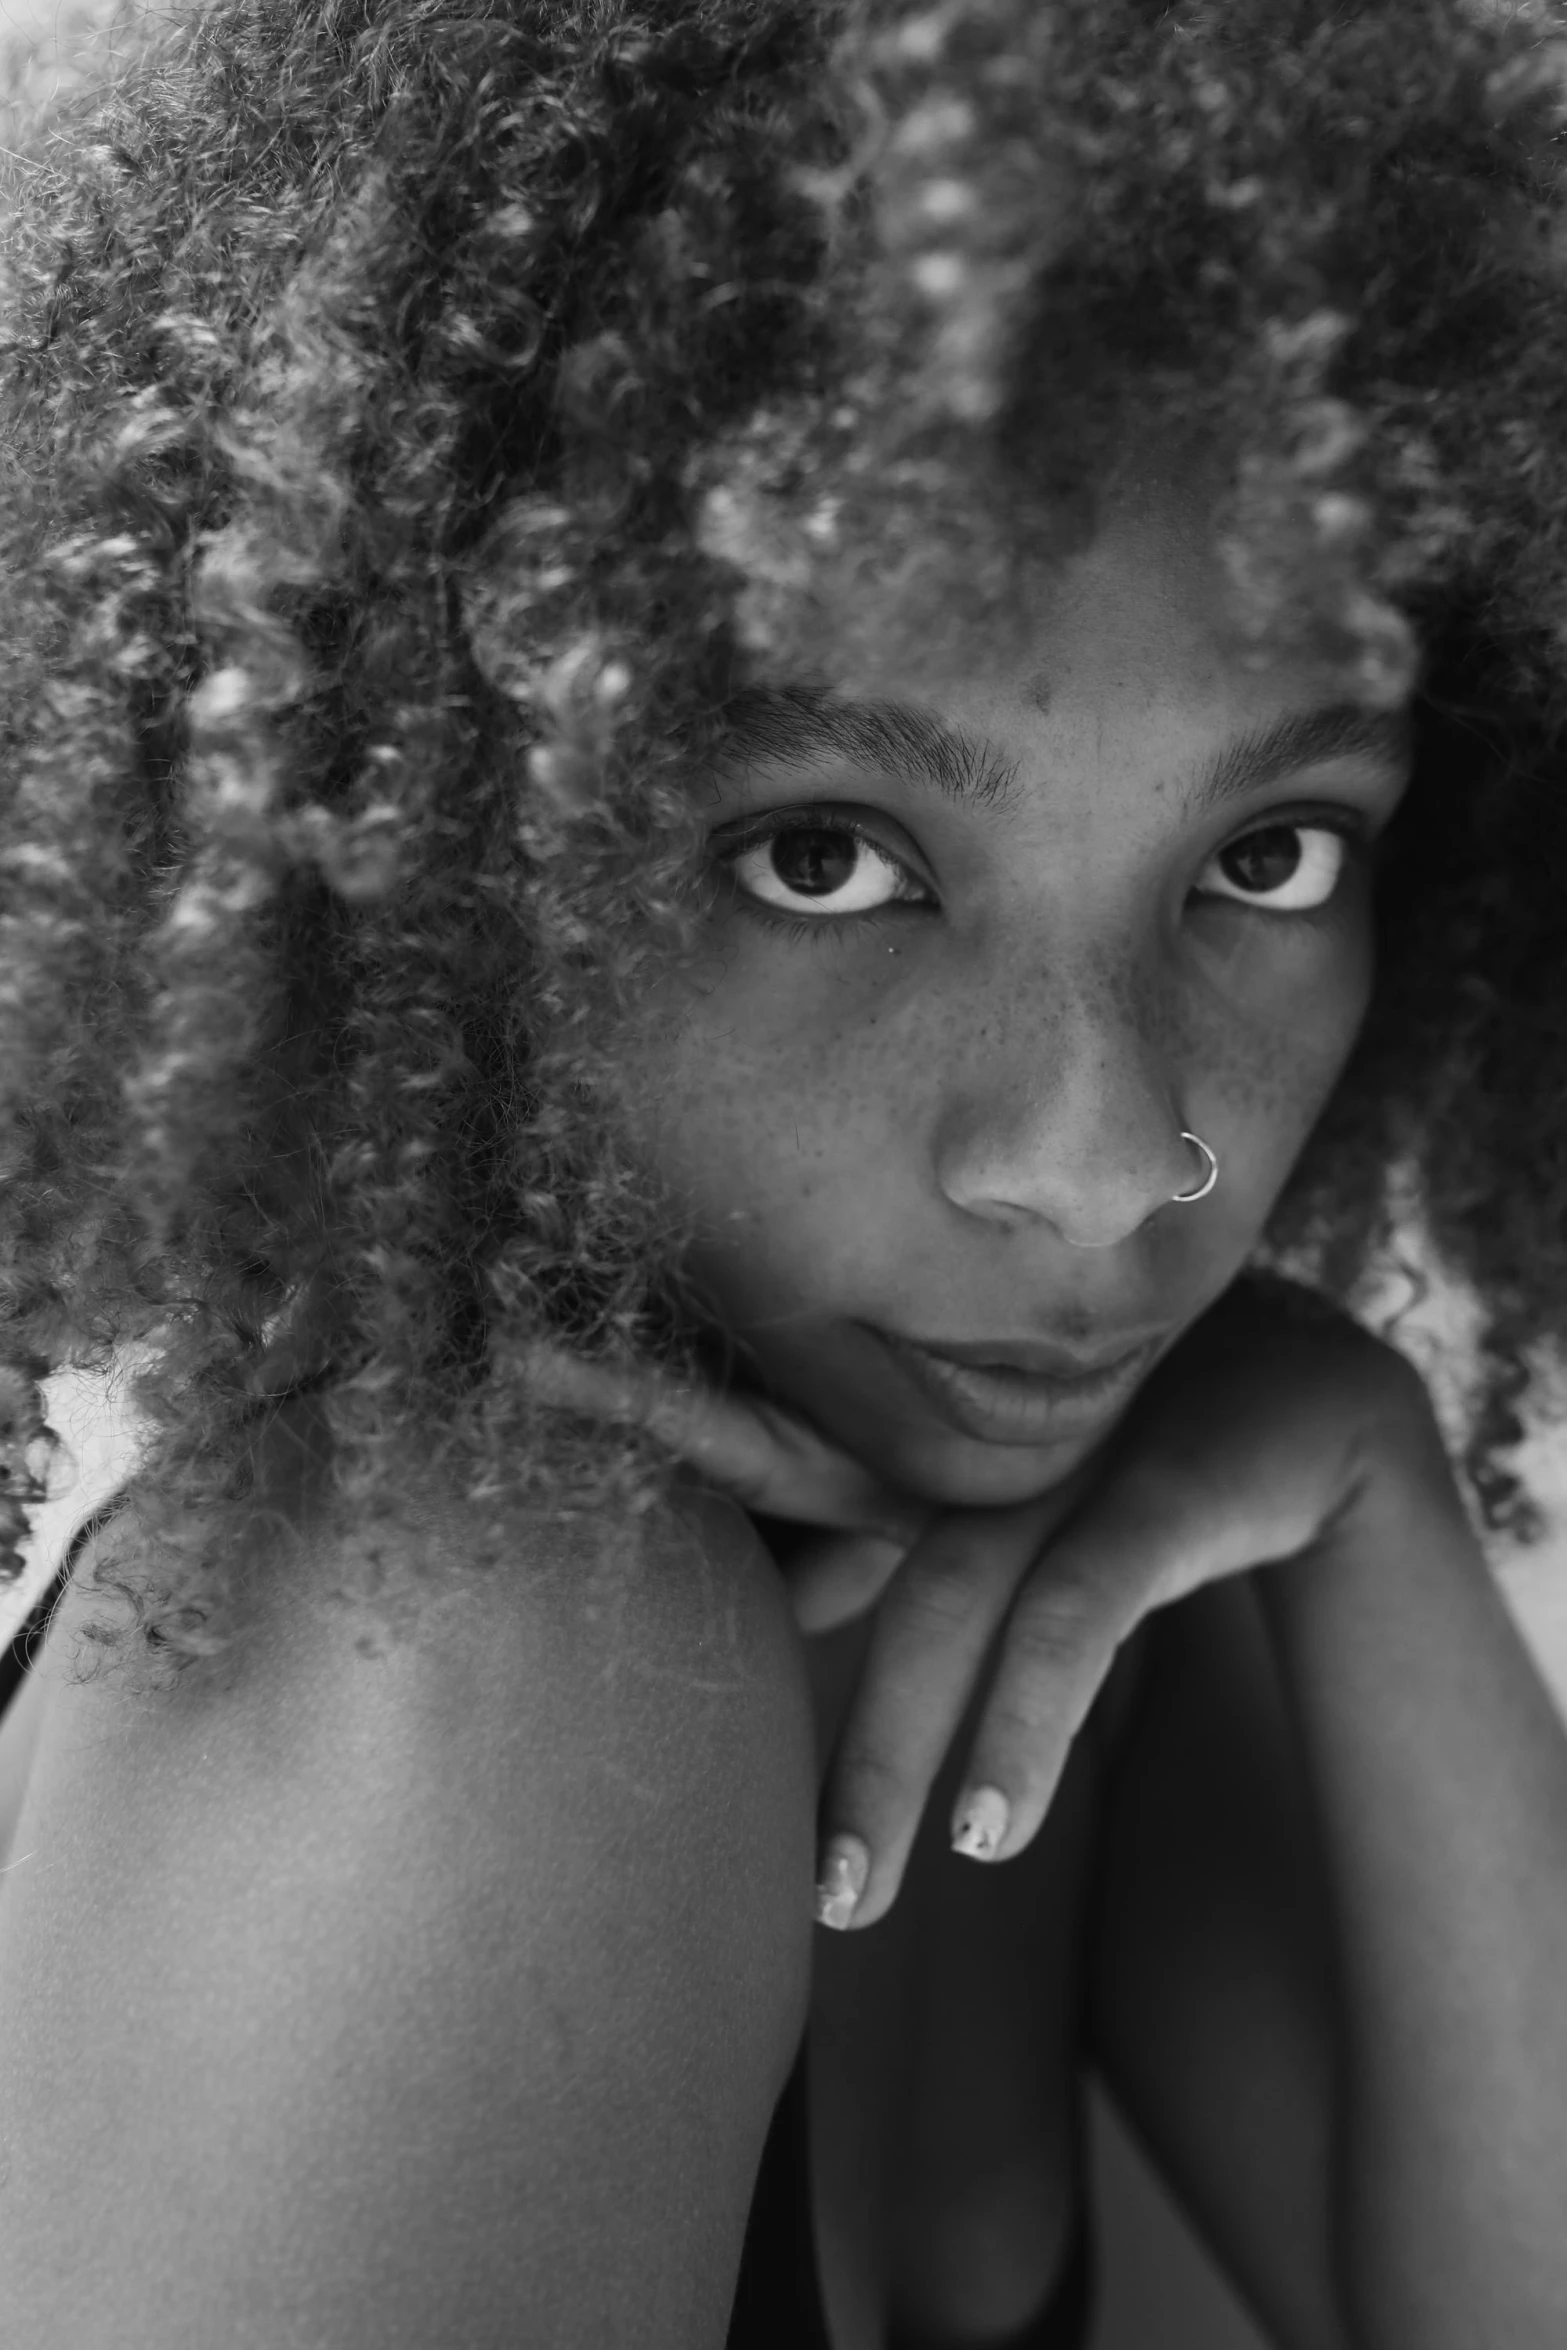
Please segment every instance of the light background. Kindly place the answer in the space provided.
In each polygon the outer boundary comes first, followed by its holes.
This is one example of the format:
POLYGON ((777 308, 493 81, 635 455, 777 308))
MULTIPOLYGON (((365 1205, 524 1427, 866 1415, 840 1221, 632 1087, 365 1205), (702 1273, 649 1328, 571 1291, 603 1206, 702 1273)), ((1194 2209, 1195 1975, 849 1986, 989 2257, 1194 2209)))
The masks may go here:
MULTIPOLYGON (((1094 2099, 1091 2140, 1103 2259, 1100 2312, 1090 2350, 1270 2350, 1102 2099, 1094 2099)), ((134 1438, 114 1384, 67 1376, 50 1384, 51 1416, 71 1456, 60 1464, 57 1496, 39 1512, 28 1573, 21 1585, 0 1599, 0 1646, 7 1640, 46 1586, 74 1527, 125 1478, 134 1456, 134 1438)), ((105 52, 117 46, 114 28, 147 15, 139 0, 0 0, 0 158, 8 149, 22 107, 98 77, 105 52)), ((1529 1459, 1530 1482, 1561 1524, 1536 1548, 1497 1557, 1498 1577, 1548 1681, 1567 1713, 1567 1436, 1538 1443, 1529 1459)), ((1462 1314, 1438 1298, 1422 1315, 1414 1349, 1437 1374, 1453 1357, 1462 1314)), ((0 1786, 0 1848, 10 1810, 7 1790, 0 1786)))

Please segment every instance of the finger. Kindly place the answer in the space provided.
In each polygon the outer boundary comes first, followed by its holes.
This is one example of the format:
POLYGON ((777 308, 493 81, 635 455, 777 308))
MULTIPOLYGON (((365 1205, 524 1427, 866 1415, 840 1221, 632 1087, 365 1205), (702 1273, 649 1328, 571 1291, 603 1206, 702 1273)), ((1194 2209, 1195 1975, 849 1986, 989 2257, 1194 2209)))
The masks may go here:
POLYGON ((960 1511, 941 1514, 911 1548, 883 1597, 862 1675, 831 1765, 824 1802, 817 1917, 830 1926, 867 1925, 886 1912, 897 1893, 927 1795, 961 1719, 988 1649, 1055 1513, 1052 1501, 1005 1511, 960 1511))
POLYGON ((1014 1857, 1030 1844, 1049 1811, 1071 1748, 1127 1636, 1153 1607, 1170 1595, 1173 1568, 1189 1548, 1187 1533, 1153 1486, 1137 1481, 1102 1502, 1046 1549, 1023 1584, 1006 1627, 999 1662, 950 1820, 954 1851, 985 1862, 1014 1857))
POLYGON ((833 1531, 806 1540, 789 1558, 784 1575, 796 1621, 803 1634, 814 1635, 831 1631, 866 1613, 880 1598, 911 1546, 872 1535, 833 1531))
POLYGON ((749 1505, 761 1512, 801 1522, 874 1535, 906 1551, 929 1521, 930 1507, 887 1486, 858 1459, 832 1444, 805 1420, 764 1398, 722 1399, 726 1440, 751 1462, 757 1499, 749 1505))
POLYGON ((688 1387, 644 1366, 621 1368, 586 1363, 558 1349, 540 1346, 530 1351, 525 1372, 531 1393, 547 1404, 623 1425, 638 1427, 751 1510, 787 1520, 874 1533, 906 1546, 915 1536, 928 1513, 887 1488, 862 1464, 827 1441, 804 1420, 765 1399, 727 1396, 710 1389, 688 1387))

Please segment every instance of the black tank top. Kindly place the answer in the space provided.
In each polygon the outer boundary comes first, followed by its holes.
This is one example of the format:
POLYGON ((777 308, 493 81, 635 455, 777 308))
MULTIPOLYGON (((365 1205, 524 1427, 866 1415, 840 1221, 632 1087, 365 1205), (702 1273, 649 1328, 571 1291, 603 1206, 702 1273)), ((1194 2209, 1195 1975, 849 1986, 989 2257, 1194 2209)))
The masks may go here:
MULTIPOLYGON (((820 2290, 811 2213, 806 2061, 802 2050, 777 2108, 764 2151, 749 2216, 726 2350, 832 2350, 820 2290)), ((1080 2217, 1060 2279, 1046 2306, 1020 2331, 1008 2337, 988 2336, 983 2350, 1083 2350, 1094 2308, 1092 2237, 1085 2217, 1080 2217)), ((890 2334, 884 2350, 967 2350, 967 2346, 949 2336, 910 2331, 905 2327, 890 2334)))

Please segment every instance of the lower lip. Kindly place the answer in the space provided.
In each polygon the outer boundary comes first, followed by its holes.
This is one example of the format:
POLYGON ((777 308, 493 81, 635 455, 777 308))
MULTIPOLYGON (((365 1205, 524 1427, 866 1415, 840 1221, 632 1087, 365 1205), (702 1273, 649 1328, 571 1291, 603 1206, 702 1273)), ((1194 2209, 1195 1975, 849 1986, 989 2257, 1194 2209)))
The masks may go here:
POLYGON ((1030 1447, 1077 1439, 1111 1415, 1132 1393, 1157 1350, 1152 1343, 1100 1371, 1072 1377, 958 1363, 878 1330, 877 1335, 908 1378, 955 1430, 983 1442, 1030 1447))

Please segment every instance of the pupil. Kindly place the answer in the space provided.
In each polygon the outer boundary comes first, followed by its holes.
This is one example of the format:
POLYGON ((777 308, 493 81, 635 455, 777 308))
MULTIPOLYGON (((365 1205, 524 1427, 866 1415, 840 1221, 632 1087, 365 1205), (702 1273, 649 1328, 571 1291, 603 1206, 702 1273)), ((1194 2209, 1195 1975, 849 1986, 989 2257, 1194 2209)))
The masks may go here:
POLYGON ((859 847, 854 834, 825 828, 799 828, 773 836, 771 860, 775 874, 792 890, 808 896, 825 896, 841 888, 852 877, 859 847))
POLYGON ((1233 844, 1221 854, 1220 863, 1227 877, 1241 888, 1260 893, 1280 887, 1292 877, 1301 863, 1302 849, 1298 827, 1282 825, 1263 829, 1233 844))

